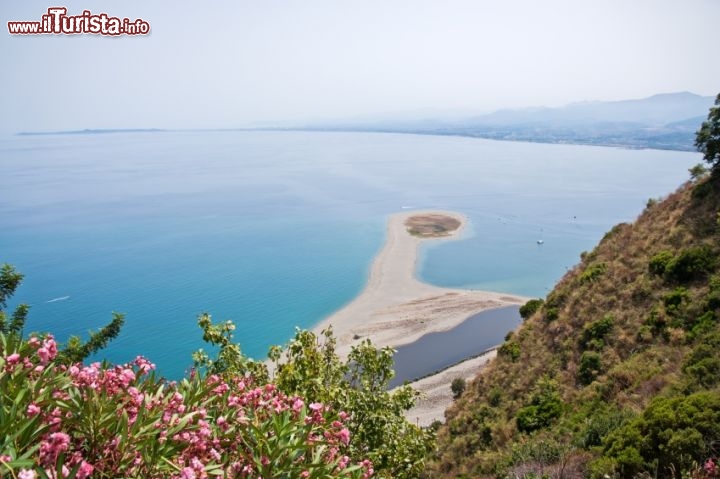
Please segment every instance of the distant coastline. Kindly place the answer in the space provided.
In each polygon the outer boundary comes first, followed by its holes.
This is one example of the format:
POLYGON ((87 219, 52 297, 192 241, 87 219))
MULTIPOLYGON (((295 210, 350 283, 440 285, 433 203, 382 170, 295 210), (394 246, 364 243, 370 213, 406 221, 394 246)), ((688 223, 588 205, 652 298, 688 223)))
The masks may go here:
POLYGON ((168 131, 163 129, 156 129, 94 129, 72 130, 48 131, 25 131, 16 133, 17 136, 39 136, 62 135, 88 135, 105 134, 128 133, 155 133, 168 131))
POLYGON ((464 131, 460 129, 432 130, 373 127, 362 128, 357 127, 268 127, 264 128, 240 128, 231 131, 280 131, 358 133, 379 133, 413 135, 458 137, 490 140, 497 141, 586 146, 592 146, 629 149, 634 150, 658 150, 691 152, 696 150, 693 145, 694 133, 684 133, 679 140, 669 144, 660 142, 636 141, 636 138, 629 138, 624 141, 607 139, 590 139, 567 137, 558 138, 548 134, 525 135, 516 129, 507 129, 499 131, 464 131))
POLYGON ((190 132, 294 132, 347 133, 371 133, 472 138, 497 141, 605 147, 638 150, 658 150, 691 152, 697 150, 694 146, 694 131, 673 132, 655 137, 645 137, 636 131, 618 137, 610 135, 595 137, 576 136, 567 132, 546 132, 524 131, 515 127, 485 130, 455 128, 439 129, 431 129, 327 126, 328 127, 272 127, 189 129, 99 129, 44 131, 24 131, 15 133, 15 136, 75 136, 132 133, 162 133, 183 131, 190 132))

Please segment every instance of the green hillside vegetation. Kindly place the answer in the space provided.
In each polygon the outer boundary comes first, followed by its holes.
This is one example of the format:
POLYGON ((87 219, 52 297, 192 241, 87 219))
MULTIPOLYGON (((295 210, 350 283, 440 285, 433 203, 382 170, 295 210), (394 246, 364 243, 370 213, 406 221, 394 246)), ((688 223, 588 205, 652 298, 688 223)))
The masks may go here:
POLYGON ((462 397, 446 412, 447 422, 439 431, 439 449, 427 477, 521 476, 526 477, 632 477, 640 473, 660 477, 678 476, 684 471, 701 471, 707 460, 720 454, 720 250, 720 181, 716 174, 686 184, 662 202, 652 201, 634 224, 620 224, 611 229, 593 251, 582 254, 580 263, 566 274, 544 301, 534 300, 520 310, 527 320, 499 349, 497 360, 468 387, 462 397))
POLYGON ((696 135, 696 146, 711 169, 698 165, 690 170, 691 180, 663 201, 651 200, 635 223, 616 225, 592 252, 581 254, 580 263, 567 273, 545 299, 530 300, 520 311, 525 323, 499 347, 497 359, 467 387, 462 396, 446 411, 446 424, 440 428, 436 453, 424 477, 589 477, 593 478, 634 477, 720 477, 720 324, 720 93, 696 135))

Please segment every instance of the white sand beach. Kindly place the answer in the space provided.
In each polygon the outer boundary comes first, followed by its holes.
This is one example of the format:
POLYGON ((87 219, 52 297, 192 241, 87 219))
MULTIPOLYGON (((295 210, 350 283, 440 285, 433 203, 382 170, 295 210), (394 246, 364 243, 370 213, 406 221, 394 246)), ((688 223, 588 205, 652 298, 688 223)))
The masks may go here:
POLYGON ((459 377, 465 379, 469 383, 496 355, 496 349, 480 356, 468 360, 444 370, 436 374, 411 383, 412 387, 422 393, 421 397, 413 408, 406 412, 405 416, 411 422, 420 426, 426 427, 436 420, 444 421, 444 412, 454 400, 450 385, 454 379, 459 377))
MULTIPOLYGON (((395 347, 415 341, 426 333, 447 330, 459 324, 469 317, 484 310, 516 304, 523 304, 528 298, 499 293, 438 287, 421 282, 416 277, 419 247, 424 241, 446 241, 460 237, 467 221, 465 217, 453 212, 439 211, 410 211, 393 214, 388 221, 386 242, 373 262, 366 287, 356 299, 317 325, 314 330, 319 332, 331 325, 338 342, 338 352, 342 357, 349 352, 351 346, 369 337, 375 345, 395 347), (448 236, 433 238, 423 238, 411 235, 404 223, 410 217, 433 214, 447 216, 458 219, 461 223, 461 227, 448 236)), ((422 417, 421 425, 429 424, 434 419, 443 419, 443 412, 447 402, 452 400, 449 385, 453 378, 459 376, 472 377, 482 361, 478 358, 412 384, 428 397, 407 415, 413 421, 422 417), (447 394, 441 397, 440 390, 445 379, 447 394)))

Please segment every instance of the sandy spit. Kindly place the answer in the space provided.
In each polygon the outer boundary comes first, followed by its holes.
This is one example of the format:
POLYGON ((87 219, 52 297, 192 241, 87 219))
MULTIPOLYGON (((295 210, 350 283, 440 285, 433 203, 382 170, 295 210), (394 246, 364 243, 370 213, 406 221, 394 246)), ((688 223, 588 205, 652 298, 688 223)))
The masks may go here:
MULTIPOLYGON (((388 346, 395 347, 415 341, 425 334, 449 329, 459 324, 469 317, 484 310, 516 304, 523 304, 528 298, 500 293, 437 287, 419 281, 416 276, 419 247, 424 241, 447 241, 461 237, 467 219, 458 213, 443 211, 409 211, 391 215, 388 221, 386 242, 372 264, 367 285, 360 295, 343 308, 319 323, 314 329, 317 333, 331 325, 337 339, 337 352, 345 357, 353 345, 368 337, 378 347, 388 346), (420 238, 409 234, 404 223, 408 217, 426 214, 441 214, 461 220, 461 227, 451 235, 439 238, 420 238)), ((438 374, 412 384, 426 396, 406 417, 425 426, 436 419, 443 420, 445 407, 452 401, 450 386, 452 379, 459 376, 469 378, 474 376, 482 364, 492 357, 492 353, 462 363, 438 374)))

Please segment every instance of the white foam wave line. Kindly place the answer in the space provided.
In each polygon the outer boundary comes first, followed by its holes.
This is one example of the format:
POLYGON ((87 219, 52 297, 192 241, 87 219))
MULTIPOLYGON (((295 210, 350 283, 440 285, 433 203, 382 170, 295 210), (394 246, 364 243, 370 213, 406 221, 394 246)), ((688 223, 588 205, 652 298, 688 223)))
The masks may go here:
POLYGON ((69 294, 68 296, 65 296, 59 297, 46 301, 46 303, 50 303, 67 300, 68 299, 70 298, 69 294))

